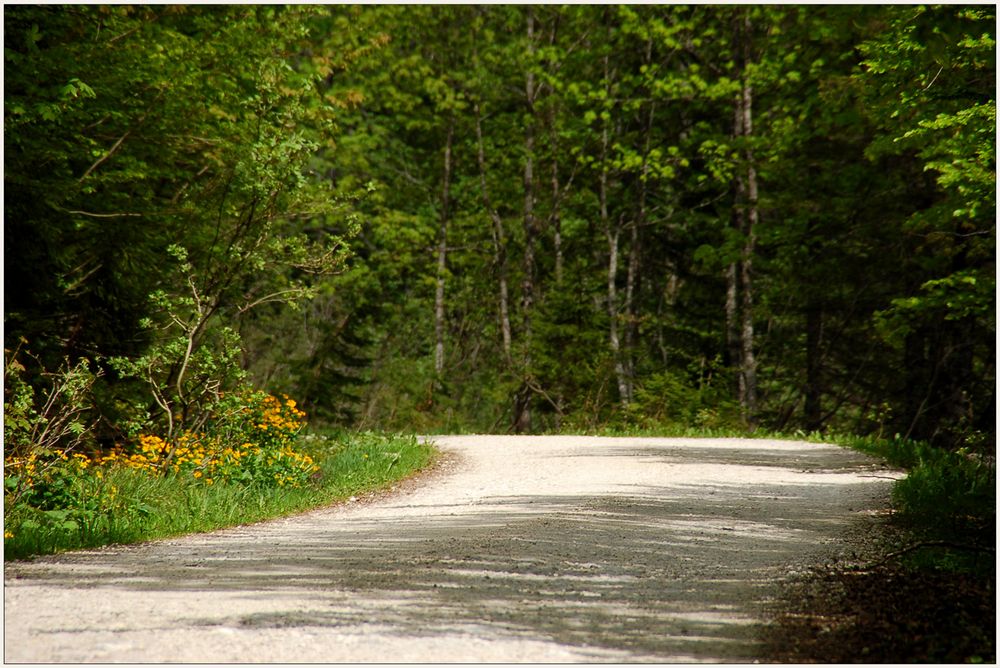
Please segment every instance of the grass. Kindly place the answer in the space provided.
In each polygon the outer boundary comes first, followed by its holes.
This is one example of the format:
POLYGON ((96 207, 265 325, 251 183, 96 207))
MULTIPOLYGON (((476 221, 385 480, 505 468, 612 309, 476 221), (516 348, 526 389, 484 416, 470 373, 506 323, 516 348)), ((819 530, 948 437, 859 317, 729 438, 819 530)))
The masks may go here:
MULTIPOLYGON (((17 558, 69 549, 142 541, 260 521, 330 504, 389 484, 426 466, 433 458, 433 449, 410 436, 341 432, 310 432, 300 439, 296 448, 312 457, 321 468, 308 485, 298 488, 284 487, 264 488, 222 484, 207 486, 189 478, 152 476, 124 468, 114 470, 102 480, 90 479, 82 496, 95 500, 89 508, 41 512, 30 508, 8 508, 5 517, 5 558, 17 558)), ((908 475, 893 486, 893 504, 896 521, 906 529, 913 543, 927 546, 901 555, 902 562, 913 567, 960 571, 982 569, 984 548, 995 543, 996 478, 995 465, 970 456, 963 450, 951 451, 900 438, 882 439, 844 435, 797 432, 791 434, 757 430, 751 434, 737 428, 696 428, 668 425, 652 428, 605 428, 595 433, 607 436, 720 437, 775 438, 834 443, 870 454, 908 471, 908 475)))
POLYGON ((414 436, 346 432, 332 433, 313 432, 302 437, 296 447, 312 457, 321 469, 302 487, 260 487, 231 484, 205 485, 185 476, 152 476, 145 472, 122 467, 109 469, 103 477, 89 476, 79 484, 90 486, 80 492, 93 503, 70 510, 41 511, 23 506, 5 509, 4 559, 9 559, 112 544, 126 544, 212 530, 271 519, 329 505, 366 492, 384 488, 431 464, 435 455, 434 447, 418 442, 414 436))

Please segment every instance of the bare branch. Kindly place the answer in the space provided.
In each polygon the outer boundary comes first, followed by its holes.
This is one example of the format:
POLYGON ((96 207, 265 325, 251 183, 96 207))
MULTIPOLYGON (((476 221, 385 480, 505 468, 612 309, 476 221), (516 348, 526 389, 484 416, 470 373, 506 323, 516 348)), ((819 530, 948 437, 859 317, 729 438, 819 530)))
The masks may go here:
MULTIPOLYGON (((77 182, 81 182, 85 179, 96 169, 114 154, 122 144, 127 137, 131 134, 132 129, 127 130, 105 154, 90 166, 77 182)), ((140 121, 144 120, 145 116, 140 121)))
POLYGON ((299 287, 275 292, 264 296, 239 308, 238 314, 242 314, 262 304, 272 302, 281 301, 285 300, 283 296, 296 293, 303 294, 307 292, 307 288, 299 287))
POLYGON ((142 217, 146 214, 132 212, 112 213, 97 213, 79 210, 64 210, 66 213, 91 217, 96 218, 109 218, 132 217, 142 217))
POLYGON ((133 127, 128 129, 112 146, 105 154, 91 165, 80 178, 77 182, 82 182, 95 170, 115 153, 134 130, 142 125, 151 112, 153 107, 163 95, 165 89, 161 89, 149 106, 133 127))

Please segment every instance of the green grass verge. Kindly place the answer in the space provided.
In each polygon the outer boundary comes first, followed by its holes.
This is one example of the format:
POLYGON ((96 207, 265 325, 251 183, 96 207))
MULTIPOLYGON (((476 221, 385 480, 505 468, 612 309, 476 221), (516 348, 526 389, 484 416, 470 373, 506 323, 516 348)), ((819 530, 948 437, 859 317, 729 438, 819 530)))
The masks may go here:
POLYGON ((434 447, 418 442, 414 436, 343 432, 331 433, 312 432, 300 438, 296 449, 311 456, 320 467, 306 487, 260 487, 220 484, 206 485, 184 476, 151 476, 144 472, 122 467, 109 470, 103 477, 88 476, 79 483, 91 486, 89 497, 102 502, 89 508, 45 512, 24 506, 5 509, 4 559, 16 559, 74 549, 139 542, 257 522, 332 504, 359 494, 384 488, 431 464, 435 455, 434 447))

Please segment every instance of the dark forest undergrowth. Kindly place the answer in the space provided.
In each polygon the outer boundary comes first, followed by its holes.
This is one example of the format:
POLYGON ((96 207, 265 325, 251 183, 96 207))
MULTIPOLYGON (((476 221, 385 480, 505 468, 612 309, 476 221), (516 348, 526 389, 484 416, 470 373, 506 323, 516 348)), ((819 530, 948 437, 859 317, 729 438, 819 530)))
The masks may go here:
POLYGON ((996 619, 995 570, 958 573, 927 569, 908 569, 897 564, 882 564, 866 568, 841 564, 816 569, 789 585, 765 637, 765 660, 784 663, 995 663, 996 619))

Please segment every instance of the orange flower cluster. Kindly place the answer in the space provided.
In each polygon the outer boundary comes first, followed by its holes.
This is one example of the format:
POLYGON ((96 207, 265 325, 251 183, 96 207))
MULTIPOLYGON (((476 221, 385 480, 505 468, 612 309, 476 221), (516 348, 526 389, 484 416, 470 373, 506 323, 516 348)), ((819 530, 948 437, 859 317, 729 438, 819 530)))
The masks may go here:
POLYGON ((129 456, 117 451, 98 460, 100 464, 119 464, 133 468, 152 472, 166 470, 178 474, 184 473, 208 485, 214 484, 216 480, 268 483, 297 486, 318 469, 311 457, 295 452, 288 444, 276 449, 263 447, 250 441, 234 446, 225 446, 216 438, 208 438, 201 434, 184 433, 173 445, 156 435, 144 435, 140 437, 140 451, 129 456))
POLYGON ((58 468, 81 472, 85 471, 92 465, 93 460, 84 454, 61 452, 54 453, 50 452, 44 453, 37 451, 33 451, 24 457, 4 457, 4 475, 5 479, 16 476, 21 480, 21 484, 28 488, 33 487, 35 482, 49 471, 58 468))
POLYGON ((286 396, 281 399, 260 392, 245 397, 244 418, 224 435, 186 432, 169 442, 158 435, 140 434, 138 446, 131 454, 119 449, 93 458, 77 453, 71 455, 63 453, 40 460, 38 453, 32 453, 25 458, 5 458, 5 478, 15 474, 27 488, 32 487, 41 474, 43 465, 47 469, 55 465, 77 475, 87 472, 102 479, 105 467, 120 466, 147 472, 151 474, 165 472, 192 477, 209 486, 219 481, 272 486, 300 486, 319 468, 309 456, 295 451, 292 447, 295 437, 304 425, 305 413, 297 408, 296 402, 286 396))

